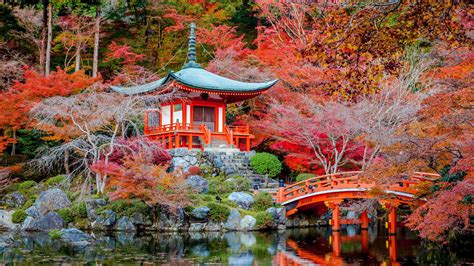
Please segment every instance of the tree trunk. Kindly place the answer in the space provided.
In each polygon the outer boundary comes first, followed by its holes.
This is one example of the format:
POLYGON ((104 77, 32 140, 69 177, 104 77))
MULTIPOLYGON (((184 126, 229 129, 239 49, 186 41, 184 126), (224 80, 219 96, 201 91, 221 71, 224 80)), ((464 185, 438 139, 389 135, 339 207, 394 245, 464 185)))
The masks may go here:
POLYGON ((16 130, 13 130, 12 136, 14 140, 14 142, 12 144, 11 156, 15 155, 16 153, 16 147, 17 137, 16 130))
POLYGON ((41 42, 40 59, 39 57, 40 63, 40 72, 45 75, 45 59, 46 45, 46 40, 48 24, 48 12, 47 8, 49 4, 49 0, 42 0, 43 7, 42 22, 42 37, 41 42))
POLYGON ((69 163, 69 152, 66 148, 64 156, 64 166, 65 172, 68 178, 69 178, 70 174, 69 163))
POLYGON ((75 63, 75 72, 79 71, 80 69, 81 53, 80 54, 81 50, 81 45, 79 41, 76 48, 75 63))
POLYGON ((51 58, 52 34, 52 17, 53 13, 52 11, 53 9, 52 4, 53 3, 49 2, 48 7, 48 22, 47 29, 48 27, 47 38, 46 58, 45 67, 45 75, 49 75, 50 71, 51 58))
POLYGON ((96 14, 94 32, 94 42, 93 57, 92 76, 93 77, 97 77, 98 69, 98 58, 99 48, 100 28, 100 22, 101 18, 100 13, 100 6, 97 6, 96 10, 96 14))

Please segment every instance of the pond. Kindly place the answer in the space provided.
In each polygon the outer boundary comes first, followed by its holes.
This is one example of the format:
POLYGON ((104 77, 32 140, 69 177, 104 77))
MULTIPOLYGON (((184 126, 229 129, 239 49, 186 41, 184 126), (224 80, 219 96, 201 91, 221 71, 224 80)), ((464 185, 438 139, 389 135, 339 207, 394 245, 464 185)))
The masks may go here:
MULTIPOLYGON (((347 226, 339 233, 334 233, 328 228, 289 229, 284 232, 254 232, 246 233, 238 232, 216 233, 153 233, 136 235, 132 233, 94 234, 96 240, 92 246, 71 246, 49 238, 48 234, 40 233, 15 235, 13 245, 6 247, 0 247, 0 265, 4 263, 16 265, 56 264, 81 265, 86 263, 108 265, 164 264, 173 265, 211 264, 252 265, 339 265, 343 264, 364 265, 393 265, 418 263, 423 264, 440 264, 445 265, 474 263, 474 256, 470 250, 472 246, 462 250, 451 251, 420 240, 415 234, 401 227, 396 237, 390 237, 385 234, 386 229, 381 226, 372 227, 368 230, 361 231, 358 227, 347 226)), ((9 233, 0 233, 0 240, 6 237, 9 233)))

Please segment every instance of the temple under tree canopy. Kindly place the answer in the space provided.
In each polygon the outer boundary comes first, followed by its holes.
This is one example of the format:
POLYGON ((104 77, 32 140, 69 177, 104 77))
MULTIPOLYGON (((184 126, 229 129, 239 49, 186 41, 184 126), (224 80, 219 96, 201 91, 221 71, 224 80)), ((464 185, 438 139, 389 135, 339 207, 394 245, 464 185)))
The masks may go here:
POLYGON ((123 94, 158 93, 166 91, 170 88, 175 88, 186 94, 184 98, 161 104, 160 108, 147 110, 144 115, 144 134, 153 140, 162 142, 169 148, 176 148, 183 147, 204 149, 210 147, 235 147, 246 151, 250 151, 251 141, 254 137, 251 133, 248 126, 231 126, 226 124, 226 105, 255 97, 271 88, 278 80, 258 83, 252 82, 245 82, 229 79, 207 71, 201 67, 196 58, 196 49, 195 24, 191 22, 190 29, 189 45, 187 57, 187 62, 182 69, 176 72, 169 72, 165 77, 153 82, 136 86, 128 87, 110 86, 115 91, 123 94))

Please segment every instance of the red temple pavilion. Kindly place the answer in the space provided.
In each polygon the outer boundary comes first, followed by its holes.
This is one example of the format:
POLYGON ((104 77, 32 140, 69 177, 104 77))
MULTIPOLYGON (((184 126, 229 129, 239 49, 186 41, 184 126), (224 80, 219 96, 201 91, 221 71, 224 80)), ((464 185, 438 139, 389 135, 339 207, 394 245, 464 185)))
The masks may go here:
POLYGON ((223 77, 205 70, 196 61, 196 49, 195 24, 191 22, 187 62, 183 68, 176 72, 169 72, 165 77, 153 82, 137 86, 127 87, 110 86, 114 91, 125 94, 134 94, 167 91, 172 87, 184 93, 184 98, 161 104, 158 108, 147 110, 144 115, 144 134, 152 140, 165 144, 169 149, 185 147, 190 148, 238 148, 244 151, 250 151, 251 141, 254 137, 251 133, 248 126, 232 126, 226 124, 226 104, 238 102, 255 97, 263 93, 273 86, 279 80, 257 83, 243 82, 223 77))

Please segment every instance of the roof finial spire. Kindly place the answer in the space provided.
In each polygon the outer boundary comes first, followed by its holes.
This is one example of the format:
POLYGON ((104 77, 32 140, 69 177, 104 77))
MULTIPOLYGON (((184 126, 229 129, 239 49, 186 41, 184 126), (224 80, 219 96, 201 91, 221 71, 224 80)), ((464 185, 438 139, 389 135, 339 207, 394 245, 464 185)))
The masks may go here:
POLYGON ((196 40, 195 31, 196 25, 193 21, 191 24, 190 22, 190 29, 189 42, 187 58, 187 62, 184 68, 194 67, 196 68, 200 68, 201 66, 196 61, 196 40))

